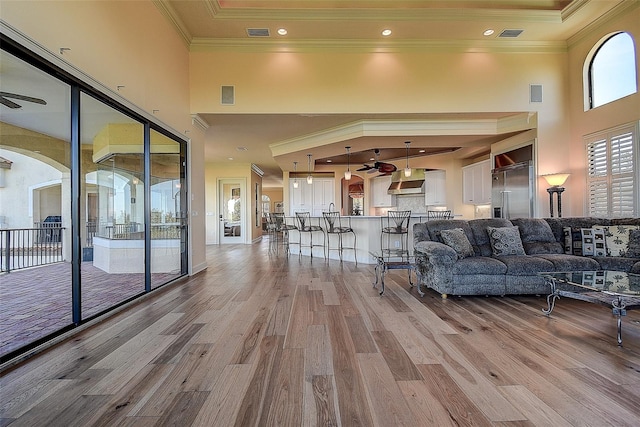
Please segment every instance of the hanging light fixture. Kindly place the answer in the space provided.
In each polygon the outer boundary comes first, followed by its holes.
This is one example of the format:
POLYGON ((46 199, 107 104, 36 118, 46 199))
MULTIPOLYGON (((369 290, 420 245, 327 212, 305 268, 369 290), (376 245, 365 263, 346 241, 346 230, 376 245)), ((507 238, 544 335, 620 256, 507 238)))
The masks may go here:
POLYGON ((410 177, 412 173, 411 169, 409 166, 409 146, 411 142, 410 141, 406 141, 405 143, 406 147, 406 166, 404 170, 404 173, 405 177, 410 177))
POLYGON ((293 188, 295 188, 297 189, 299 185, 298 182, 297 177, 297 173, 296 175, 295 173, 297 170, 297 162, 294 161, 293 164, 294 164, 294 174, 295 174, 293 183, 293 188))
POLYGON ((312 154, 308 154, 308 171, 307 182, 308 184, 312 184, 313 182, 313 178, 311 174, 311 158, 312 154))
POLYGON ((348 147, 345 147, 347 151, 347 160, 348 164, 347 169, 344 174, 344 179, 348 181, 349 180, 351 179, 350 162, 350 146, 346 146, 348 147))

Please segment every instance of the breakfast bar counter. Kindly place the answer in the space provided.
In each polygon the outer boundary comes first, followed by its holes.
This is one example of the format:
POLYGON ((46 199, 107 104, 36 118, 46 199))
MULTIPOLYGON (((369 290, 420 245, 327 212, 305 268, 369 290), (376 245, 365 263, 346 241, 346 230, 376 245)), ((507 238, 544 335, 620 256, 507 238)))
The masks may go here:
MULTIPOLYGON (((358 263, 371 264, 377 264, 377 259, 370 254, 375 253, 381 253, 381 243, 382 217, 386 220, 387 216, 342 216, 342 226, 347 226, 349 220, 357 238, 356 248, 355 252, 358 263)), ((354 251, 346 248, 353 246, 353 237, 346 233, 343 237, 343 245, 345 249, 343 253, 343 261, 355 262, 354 251)), ((408 247, 409 253, 413 254, 413 238, 412 227, 417 222, 422 222, 426 220, 425 216, 416 215, 411 217, 409 228, 408 247)), ((298 256, 300 249, 298 245, 299 234, 297 230, 291 230, 289 234, 290 246, 290 253, 298 256)), ((302 256, 310 256, 310 248, 304 246, 309 244, 309 233, 301 233, 302 247, 302 256)), ((320 225, 326 232, 326 225, 322 217, 311 217, 312 225, 320 225)), ((313 257, 324 258, 323 247, 313 247, 313 257)), ((340 259, 338 251, 332 249, 327 256, 331 259, 340 259)), ((286 217, 286 224, 298 225, 294 217, 286 217)), ((391 244, 400 246, 400 236, 393 240, 391 244)), ((319 242, 319 233, 313 236, 315 246, 319 242)), ((332 248, 336 246, 332 235, 332 248)))

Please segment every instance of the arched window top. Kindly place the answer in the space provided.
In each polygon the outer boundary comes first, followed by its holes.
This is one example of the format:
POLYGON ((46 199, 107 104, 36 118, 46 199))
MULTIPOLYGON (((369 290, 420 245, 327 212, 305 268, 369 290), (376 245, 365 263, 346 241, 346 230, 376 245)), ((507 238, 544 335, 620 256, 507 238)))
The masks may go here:
POLYGON ((591 109, 616 100, 637 92, 636 71, 636 58, 633 38, 627 32, 619 32, 605 39, 595 49, 588 68, 588 81, 589 89, 588 108, 591 109))

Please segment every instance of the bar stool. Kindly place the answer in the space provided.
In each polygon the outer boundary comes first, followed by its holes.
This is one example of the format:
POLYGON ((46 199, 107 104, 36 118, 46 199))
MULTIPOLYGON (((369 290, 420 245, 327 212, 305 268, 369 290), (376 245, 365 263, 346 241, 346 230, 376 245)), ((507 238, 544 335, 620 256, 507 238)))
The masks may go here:
POLYGON ((269 213, 265 215, 266 225, 266 229, 269 240, 269 252, 277 250, 277 242, 278 238, 276 229, 276 225, 272 216, 273 215, 269 213))
POLYGON ((289 255, 290 244, 289 237, 289 232, 293 230, 297 230, 296 226, 292 224, 287 224, 285 218, 284 213, 270 213, 269 216, 274 226, 277 235, 278 233, 282 235, 282 242, 285 247, 287 255, 289 255))
MULTIPOLYGON (((304 247, 310 247, 310 255, 313 259, 313 247, 324 247, 324 245, 316 244, 313 243, 313 233, 319 232, 323 234, 323 244, 324 242, 324 232, 323 228, 319 225, 311 225, 311 217, 309 212, 296 212, 295 214, 298 222, 299 242, 298 241, 299 249, 299 259, 301 256, 303 246, 304 247), (309 245, 302 245, 302 233, 309 233, 309 245)), ((323 248, 323 255, 325 255, 326 260, 326 255, 323 248)))
POLYGON ((339 212, 323 212, 323 216, 326 228, 325 230, 326 236, 325 247, 326 257, 327 259, 330 250, 338 250, 341 263, 343 259, 343 249, 354 250, 354 259, 357 266, 356 246, 357 248, 356 240, 356 236, 355 232, 351 226, 351 217, 342 217, 339 212), (347 233, 353 233, 353 247, 347 247, 343 246, 343 235, 347 233), (337 248, 331 248, 331 235, 337 236, 337 248))
POLYGON ((405 211, 388 211, 387 216, 381 218, 381 253, 382 257, 387 259, 392 258, 396 258, 409 259, 409 246, 408 242, 409 226, 411 211, 407 210, 405 211), (394 247, 391 247, 392 238, 393 236, 394 247), (398 247, 394 244, 399 241, 398 247))
POLYGON ((442 219, 451 219, 451 210, 428 210, 427 213, 427 220, 442 219))

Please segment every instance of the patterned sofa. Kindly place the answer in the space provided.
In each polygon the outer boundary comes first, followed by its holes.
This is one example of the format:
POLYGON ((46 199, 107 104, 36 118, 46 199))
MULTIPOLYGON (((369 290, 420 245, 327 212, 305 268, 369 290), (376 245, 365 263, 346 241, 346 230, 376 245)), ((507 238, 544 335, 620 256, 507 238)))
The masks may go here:
POLYGON ((640 273, 640 218, 612 219, 583 217, 579 218, 528 218, 512 219, 436 220, 413 224, 414 250, 419 287, 429 287, 442 294, 443 299, 449 294, 456 295, 548 294, 549 288, 538 273, 549 271, 568 271, 611 270, 640 273), (605 241, 609 241, 614 253, 606 253, 605 241), (617 232, 628 235, 626 242, 618 236, 617 232), (593 244, 592 230, 596 230, 597 241, 593 244))

